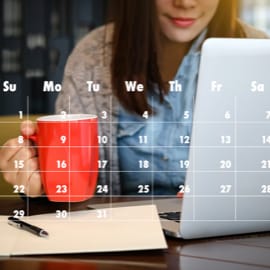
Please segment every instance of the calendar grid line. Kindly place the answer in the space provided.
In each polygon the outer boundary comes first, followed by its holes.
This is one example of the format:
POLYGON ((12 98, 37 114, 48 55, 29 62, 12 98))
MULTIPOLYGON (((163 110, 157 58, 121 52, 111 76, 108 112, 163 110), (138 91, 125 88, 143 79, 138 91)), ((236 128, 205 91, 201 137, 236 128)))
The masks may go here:
MULTIPOLYGON (((247 171, 237 170, 239 171, 234 170, 228 171, 230 170, 225 170, 221 171, 217 170, 193 170, 194 173, 226 173, 230 174, 239 173, 270 173, 270 169, 266 169, 265 171, 257 171, 253 170, 247 171)), ((127 170, 111 170, 108 172, 117 173, 121 172, 138 173, 149 173, 158 172, 175 173, 180 172, 178 173, 186 172, 186 170, 174 170, 176 171, 168 170, 149 170, 145 169, 146 170, 125 171, 127 170)), ((61 173, 69 171, 67 170, 60 170, 62 171, 56 170, 50 170, 42 171, 44 170, 39 170, 39 172, 57 172, 61 173)), ((78 171, 74 170, 70 170, 70 172, 90 172, 87 170, 80 170, 78 171)), ((15 172, 13 171, 8 170, 3 170, 2 172, 6 173, 15 172)), ((91 172, 98 172, 105 171, 107 170, 91 170, 91 172)), ((22 170, 25 172, 33 172, 30 170, 22 170)))
MULTIPOLYGON (((119 196, 125 198, 136 198, 140 197, 142 198, 146 198, 146 199, 150 197, 153 201, 157 198, 176 198, 176 196, 170 195, 162 195, 154 196, 154 198, 151 194, 141 195, 138 194, 134 195, 115 195, 111 194, 110 196, 113 198, 118 198, 119 196)), ((229 195, 221 195, 223 194, 215 195, 210 195, 212 194, 206 195, 191 195, 187 193, 185 193, 185 197, 190 198, 235 198, 235 194, 229 195)), ((257 195, 251 194, 248 194, 244 195, 236 195, 237 198, 262 198, 269 199, 270 201, 270 196, 269 194, 257 195)), ((1 195, 1 197, 17 197, 18 193, 15 193, 11 195, 1 195)), ((103 197, 107 197, 107 195, 102 194, 98 195, 96 194, 91 197, 93 198, 97 197, 98 198, 103 197)), ((70 195, 70 199, 72 197, 80 197, 84 198, 86 196, 82 195, 77 194, 79 195, 70 195)), ((43 198, 47 198, 47 197, 46 193, 45 195, 41 195, 38 197, 43 198)), ((63 195, 57 195, 57 197, 66 197, 67 195, 65 194, 63 195)))
MULTIPOLYGON (((236 145, 230 146, 187 146, 189 145, 181 146, 156 146, 150 145, 148 146, 139 146, 146 149, 151 147, 152 148, 177 148, 181 148, 200 149, 249 149, 247 148, 254 149, 270 149, 270 145, 268 146, 234 146, 236 145)), ((59 146, 61 145, 57 146, 32 146, 30 147, 37 148, 65 148, 65 146, 59 146)), ((135 148, 136 146, 103 146, 101 147, 108 148, 135 148)), ((84 145, 86 146, 70 146, 71 150, 73 148, 99 148, 99 146, 90 146, 84 145)), ((1 146, 1 148, 14 148, 14 146, 1 146)))
MULTIPOLYGON (((26 98, 26 114, 27 120, 29 120, 29 116, 30 100, 28 95, 26 98)), ((31 212, 30 211, 30 201, 28 196, 27 195, 26 205, 27 213, 31 212)), ((28 144, 27 147, 30 147, 28 144)), ((29 184, 29 181, 28 182, 29 184)))
POLYGON ((234 176, 234 191, 235 195, 234 204, 234 218, 237 219, 237 172, 236 174, 237 170, 237 135, 237 98, 238 97, 234 96, 234 139, 235 137, 234 142, 234 169, 235 167, 234 176))
MULTIPOLYGON (((220 125, 218 124, 227 125, 234 125, 234 122, 229 120, 223 121, 197 121, 193 122, 183 121, 152 121, 154 125, 155 124, 185 124, 189 125, 193 123, 196 124, 207 124, 220 125)), ((270 126, 270 118, 269 120, 261 121, 237 121, 238 124, 250 124, 254 125, 259 124, 257 125, 265 124, 269 124, 270 126)), ((0 121, 0 124, 19 124, 22 122, 20 121, 0 121)), ((106 122, 100 120, 100 123, 103 124, 116 124, 119 122, 111 121, 106 122)), ((138 124, 138 122, 131 122, 123 121, 123 123, 128 124, 138 124)), ((23 118, 23 116, 21 120, 25 120, 23 118)), ((143 124, 146 122, 140 122, 143 124)), ((32 121, 35 122, 37 121, 32 121)))
MULTIPOLYGON (((113 203, 112 191, 113 189, 113 175, 112 170, 110 170, 109 177, 110 192, 109 197, 109 204, 110 208, 112 207, 113 203)), ((112 113, 113 107, 113 100, 111 96, 110 99, 110 103, 109 101, 110 106, 110 110, 112 113)), ((110 123, 110 134, 112 137, 112 123, 110 123)), ((110 158, 112 161, 112 155, 113 157, 112 151, 110 151, 110 158)), ((120 176, 120 173, 119 174, 120 176)))
MULTIPOLYGON (((193 194, 195 193, 195 181, 196 183, 195 178, 195 173, 194 169, 195 165, 195 153, 194 149, 196 148, 191 148, 191 150, 190 149, 189 147, 189 151, 193 151, 192 152, 192 157, 193 157, 192 161, 193 167, 192 172, 192 176, 193 194)), ((193 207, 192 205, 193 210, 192 217, 194 221, 195 219, 195 213, 196 209, 195 205, 196 201, 195 202, 195 197, 193 197, 192 201, 193 205, 193 207)), ((192 96, 193 108, 195 108, 195 95, 192 96)), ((196 129, 192 128, 192 132, 191 137, 193 137, 194 139, 195 135, 194 137, 195 130, 196 129)), ((194 113, 192 113, 192 123, 194 120, 194 113)), ((185 195, 186 197, 186 194, 185 195)))
MULTIPOLYGON (((153 203, 154 197, 154 172, 152 172, 151 175, 151 199, 153 203)), ((153 165, 154 159, 154 148, 152 145, 151 150, 151 161, 153 165)), ((154 136, 154 128, 153 121, 151 121, 151 129, 152 139, 154 136)), ((152 95, 151 100, 152 98, 151 103, 152 104, 154 103, 154 99, 152 95)))
MULTIPOLYGON (((181 217, 180 223, 183 222, 190 222, 203 223, 207 222, 208 223, 214 222, 225 223, 223 222, 230 223, 243 223, 247 222, 251 223, 264 222, 270 222, 270 219, 238 219, 236 220, 232 218, 233 219, 198 219, 192 220, 194 219, 182 219, 181 217)), ((97 210, 91 210, 96 212, 95 213, 100 220, 104 219, 112 221, 116 220, 118 222, 129 222, 127 223, 139 221, 145 223, 154 221, 153 220, 153 215, 151 219, 151 217, 140 219, 132 218, 134 219, 127 219, 116 217, 114 217, 109 211, 108 213, 108 209, 95 209, 97 210)), ((73 220, 73 212, 71 211, 72 212, 67 212, 67 216, 64 218, 57 218, 56 216, 55 220, 51 220, 39 218, 35 219, 36 222, 42 222, 45 220, 51 223, 60 222, 66 219, 70 222, 74 221, 73 220)), ((93 222, 95 223, 98 221, 94 220, 90 220, 78 219, 76 216, 76 222, 80 222, 83 223, 87 222, 89 223, 93 222)), ((26 222, 28 218, 26 215, 25 220, 26 222)), ((166 221, 166 219, 165 219, 160 218, 164 221, 166 221)))
MULTIPOLYGON (((68 123, 68 134, 69 132, 68 136, 69 138, 68 155, 69 159, 68 161, 70 164, 71 156, 71 131, 70 120, 68 123)), ((71 195, 71 190, 72 189, 68 188, 69 192, 69 197, 68 208, 70 213, 71 207, 71 199, 70 201, 71 195)), ((71 112, 71 98, 69 94, 68 101, 68 111, 70 115, 71 112)), ((69 169, 68 174, 69 188, 71 185, 71 172, 69 169)), ((69 217, 70 219, 70 214, 69 217)))

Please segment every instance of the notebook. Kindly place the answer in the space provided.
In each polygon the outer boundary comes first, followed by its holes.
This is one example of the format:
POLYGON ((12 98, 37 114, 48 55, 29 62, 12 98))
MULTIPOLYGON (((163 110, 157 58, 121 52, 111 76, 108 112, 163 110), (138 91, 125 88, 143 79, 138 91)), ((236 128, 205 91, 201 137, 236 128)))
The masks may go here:
POLYGON ((111 252, 166 249, 167 244, 162 231, 155 205, 147 205, 141 206, 114 208, 90 211, 86 210, 72 212, 68 212, 66 217, 62 218, 57 218, 55 213, 30 216, 20 218, 25 222, 43 229, 48 232, 48 237, 41 237, 22 229, 15 228, 9 225, 7 216, 0 216, 1 243, 0 248, 0 256, 34 255, 55 254, 64 254, 102 252, 111 252))

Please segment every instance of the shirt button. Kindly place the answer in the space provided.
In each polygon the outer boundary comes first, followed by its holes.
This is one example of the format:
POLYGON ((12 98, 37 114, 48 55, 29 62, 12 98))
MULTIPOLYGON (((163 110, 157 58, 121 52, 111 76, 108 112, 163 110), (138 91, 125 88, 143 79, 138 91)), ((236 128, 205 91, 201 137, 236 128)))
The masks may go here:
POLYGON ((167 156, 163 156, 163 160, 166 161, 170 160, 169 159, 169 157, 167 156))

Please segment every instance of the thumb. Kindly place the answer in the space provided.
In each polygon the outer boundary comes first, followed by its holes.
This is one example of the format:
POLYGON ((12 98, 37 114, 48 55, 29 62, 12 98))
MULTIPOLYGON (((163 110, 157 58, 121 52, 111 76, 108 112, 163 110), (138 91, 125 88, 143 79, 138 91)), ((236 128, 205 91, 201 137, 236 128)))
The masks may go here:
POLYGON ((36 128, 37 130, 36 124, 29 120, 27 120, 21 123, 21 125, 20 130, 22 135, 26 136, 30 136, 36 133, 36 128))

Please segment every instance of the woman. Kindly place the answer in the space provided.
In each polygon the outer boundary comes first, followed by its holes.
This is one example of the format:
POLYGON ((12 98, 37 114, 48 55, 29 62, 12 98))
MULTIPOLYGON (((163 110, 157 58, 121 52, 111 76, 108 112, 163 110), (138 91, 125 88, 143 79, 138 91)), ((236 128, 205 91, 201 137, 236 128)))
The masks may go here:
MULTIPOLYGON (((102 27, 88 34, 77 46, 69 58, 65 71, 62 91, 57 99, 56 112, 86 113, 97 114, 100 122, 99 133, 104 140, 100 147, 100 158, 106 166, 100 167, 99 184, 113 194, 176 194, 184 183, 185 171, 188 166, 188 147, 191 130, 191 122, 196 86, 201 44, 208 37, 240 37, 265 38, 266 35, 237 20, 237 0, 138 0, 130 1, 122 0, 117 3, 118 13, 113 23, 102 27), (96 90, 89 86, 91 83, 100 84, 100 91, 96 90)), ((43 191, 38 168, 38 163, 35 148, 25 147, 19 147, 16 138, 7 142, 0 153, 0 166, 7 181, 12 184, 24 185, 29 196, 39 196, 43 191), (16 171, 13 166, 14 159, 24 159, 26 168, 31 168, 31 172, 16 171)), ((35 131, 35 126, 31 123, 24 122, 21 127, 22 134, 30 135, 35 131)))

